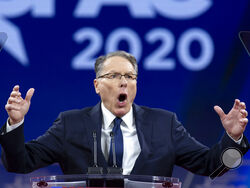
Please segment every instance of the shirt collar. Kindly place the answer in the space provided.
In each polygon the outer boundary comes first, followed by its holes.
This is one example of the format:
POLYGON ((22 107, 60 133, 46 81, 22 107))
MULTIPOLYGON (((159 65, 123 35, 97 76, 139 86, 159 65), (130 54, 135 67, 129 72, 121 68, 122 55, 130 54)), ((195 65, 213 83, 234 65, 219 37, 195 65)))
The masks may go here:
MULTIPOLYGON (((101 108, 103 116, 103 127, 104 129, 108 129, 111 124, 116 117, 116 116, 109 111, 104 105, 105 104, 101 103, 101 108)), ((132 106, 127 114, 126 114, 122 117, 121 118, 123 121, 128 127, 128 128, 132 128, 134 126, 133 121, 133 111, 132 106)))

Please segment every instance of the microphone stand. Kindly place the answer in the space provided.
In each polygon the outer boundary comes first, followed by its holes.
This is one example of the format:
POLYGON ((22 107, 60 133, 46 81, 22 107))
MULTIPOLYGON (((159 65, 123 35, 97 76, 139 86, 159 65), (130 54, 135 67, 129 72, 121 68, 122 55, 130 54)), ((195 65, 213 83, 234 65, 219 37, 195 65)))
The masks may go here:
POLYGON ((88 167, 88 173, 86 174, 103 174, 103 167, 98 167, 97 160, 97 138, 96 140, 97 135, 95 131, 93 132, 94 148, 94 165, 92 167, 88 167))
MULTIPOLYGON (((113 132, 110 133, 112 148, 113 161, 113 165, 112 167, 108 167, 107 170, 108 174, 117 175, 122 175, 123 169, 118 167, 116 161, 115 143, 114 136, 115 136, 113 132)), ((122 178, 118 179, 114 179, 106 180, 106 186, 109 187, 124 187, 124 179, 122 178)))
POLYGON ((110 133, 112 148, 113 161, 113 165, 112 167, 108 167, 107 170, 108 174, 122 174, 123 170, 122 168, 117 167, 116 158, 115 146, 114 133, 112 132, 110 133))

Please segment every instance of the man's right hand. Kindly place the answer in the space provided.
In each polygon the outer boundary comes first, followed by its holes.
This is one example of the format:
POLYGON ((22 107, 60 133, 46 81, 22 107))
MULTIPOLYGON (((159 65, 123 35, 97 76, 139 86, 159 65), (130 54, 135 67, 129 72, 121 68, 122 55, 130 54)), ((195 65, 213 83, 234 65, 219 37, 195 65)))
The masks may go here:
POLYGON ((5 108, 9 116, 9 124, 12 125, 16 124, 22 121, 27 113, 29 109, 31 101, 31 99, 34 93, 34 88, 31 88, 27 91, 25 99, 23 99, 20 92, 19 91, 19 87, 20 86, 16 85, 11 93, 6 105, 5 104, 5 108))

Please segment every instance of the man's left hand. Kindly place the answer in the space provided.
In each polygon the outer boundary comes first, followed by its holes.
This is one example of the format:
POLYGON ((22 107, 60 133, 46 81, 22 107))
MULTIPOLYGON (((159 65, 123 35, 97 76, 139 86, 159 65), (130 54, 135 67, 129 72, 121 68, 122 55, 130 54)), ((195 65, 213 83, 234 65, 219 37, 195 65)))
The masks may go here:
POLYGON ((233 107, 228 114, 225 114, 223 110, 218 106, 214 106, 214 110, 216 111, 220 118, 223 126, 228 134, 236 141, 240 139, 243 134, 244 131, 248 122, 247 115, 248 117, 248 113, 246 110, 246 106, 244 102, 240 102, 240 100, 238 99, 236 99, 233 107))

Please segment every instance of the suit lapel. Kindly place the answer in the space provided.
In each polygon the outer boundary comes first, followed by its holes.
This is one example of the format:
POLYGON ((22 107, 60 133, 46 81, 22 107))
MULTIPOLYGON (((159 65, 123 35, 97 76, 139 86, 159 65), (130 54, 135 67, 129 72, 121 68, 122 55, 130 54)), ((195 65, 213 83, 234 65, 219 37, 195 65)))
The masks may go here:
POLYGON ((135 104, 133 106, 133 110, 137 132, 138 138, 140 144, 141 150, 141 152, 136 161, 132 171, 131 174, 136 174, 141 171, 142 168, 146 160, 147 160, 151 153, 151 135, 153 131, 152 130, 153 127, 152 118, 148 119, 149 115, 148 112, 143 109, 139 106, 135 104))
MULTIPOLYGON (((89 113, 89 117, 88 120, 90 121, 86 122, 89 125, 87 131, 88 131, 87 134, 89 138, 90 147, 92 152, 93 155, 94 153, 94 149, 93 132, 96 132, 97 136, 97 158, 98 166, 106 168, 107 167, 107 163, 103 154, 101 147, 101 138, 102 120, 102 114, 100 102, 95 106, 93 107, 89 113)), ((93 158, 94 160, 94 155, 93 158)))

